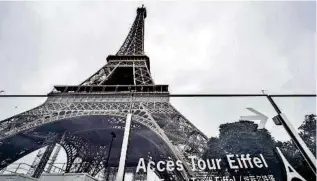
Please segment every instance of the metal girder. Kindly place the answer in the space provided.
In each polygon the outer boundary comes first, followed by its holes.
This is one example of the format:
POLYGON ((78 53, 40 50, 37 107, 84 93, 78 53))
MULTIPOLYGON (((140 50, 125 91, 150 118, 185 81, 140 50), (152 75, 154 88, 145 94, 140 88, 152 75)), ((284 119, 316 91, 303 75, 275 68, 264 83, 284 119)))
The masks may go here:
POLYGON ((55 146, 55 143, 50 143, 52 144, 48 145, 43 154, 42 158, 41 158, 39 163, 37 164, 36 169, 35 169, 33 174, 32 177, 37 178, 39 178, 42 173, 43 172, 46 165, 52 153, 55 146))
MULTIPOLYGON (((120 98, 115 98, 116 102, 99 102, 98 99, 88 99, 79 96, 68 99, 64 99, 64 101, 56 101, 60 99, 57 97, 50 98, 41 106, 25 112, 8 119, 0 123, 2 134, 0 138, 2 140, 22 132, 26 133, 35 128, 46 124, 50 124, 56 121, 83 116, 96 115, 109 115, 121 118, 125 118, 126 115, 130 106, 130 102, 126 102, 128 99, 124 96, 120 98), (17 126, 12 128, 8 122, 17 126)), ((160 98, 149 97, 133 103, 132 108, 133 117, 135 121, 149 128, 154 132, 161 137, 168 146, 172 153, 179 159, 184 159, 183 151, 179 152, 176 148, 176 144, 183 144, 193 148, 204 148, 207 141, 205 135, 201 135, 198 129, 192 126, 188 122, 185 118, 174 109, 167 99, 163 98, 160 102, 160 98), (173 126, 160 127, 159 123, 164 121, 169 123, 168 124, 173 126), (202 137, 200 142, 190 137, 202 137), (190 134, 194 131, 197 134, 190 134), (152 117, 152 114, 157 116, 152 117)), ((68 157, 67 162, 66 172, 77 172, 86 171, 94 175, 98 173, 103 167, 101 163, 96 162, 96 160, 89 160, 88 155, 94 155, 94 153, 103 152, 101 147, 92 148, 85 140, 79 140, 75 136, 67 135, 66 141, 64 141, 62 145, 64 148, 68 157), (75 158, 81 158, 80 162, 75 162, 75 158), (88 152, 93 150, 93 152, 88 152)), ((119 122, 117 121, 124 123, 124 119, 109 119, 108 121, 119 122)), ((105 156, 95 157, 99 160, 103 160, 105 156)), ((108 97, 104 99, 113 100, 108 97)))
POLYGON ((151 76, 148 70, 147 66, 134 66, 134 73, 135 85, 149 85, 154 84, 154 81, 153 81, 151 76))
POLYGON ((64 142, 65 137, 66 133, 64 133, 63 136, 62 136, 60 141, 58 145, 56 145, 56 149, 53 155, 51 160, 49 160, 48 165, 47 172, 50 172, 56 160, 61 148, 61 143, 64 142))
POLYGON ((133 68, 133 75, 131 75, 135 81, 135 85, 153 85, 154 83, 148 68, 145 60, 132 60, 128 61, 111 61, 107 64, 101 69, 94 74, 88 79, 79 85, 101 85, 106 84, 106 82, 111 75, 119 68, 124 68, 128 67, 133 68))
MULTIPOLYGON (((125 116, 130 105, 129 102, 119 102, 118 98, 116 102, 87 102, 80 97, 76 100, 69 101, 62 103, 54 103, 49 101, 45 104, 39 107, 15 116, 4 121, 0 123, 0 130, 2 134, 0 136, 0 140, 18 133, 22 131, 26 131, 31 128, 63 119, 81 116, 96 115, 111 115, 124 117, 125 116), (81 100, 84 102, 79 102, 81 100)), ((151 125, 147 115, 146 117, 144 112, 148 111, 150 114, 154 113, 158 113, 164 115, 174 114, 178 114, 171 105, 167 102, 151 102, 153 103, 145 102, 137 102, 133 104, 132 111, 134 115, 138 116, 143 119, 137 120, 149 126, 151 125)), ((173 130, 183 133, 188 133, 194 130, 201 132, 191 125, 183 116, 179 116, 180 119, 170 120, 174 123, 172 124, 178 128, 173 130)), ((200 136, 205 138, 205 135, 200 134, 200 136)), ((160 122, 160 119, 155 121, 160 122)))
MULTIPOLYGON (((121 62, 111 62, 107 64, 102 68, 85 81, 79 85, 100 85, 108 79, 110 75, 114 72, 116 68, 120 66, 121 62)), ((124 66, 123 64, 122 66, 124 66)))
POLYGON ((119 50, 116 55, 143 55, 144 53, 144 20, 146 16, 146 9, 143 7, 137 9, 137 15, 134 22, 126 39, 123 44, 119 50))

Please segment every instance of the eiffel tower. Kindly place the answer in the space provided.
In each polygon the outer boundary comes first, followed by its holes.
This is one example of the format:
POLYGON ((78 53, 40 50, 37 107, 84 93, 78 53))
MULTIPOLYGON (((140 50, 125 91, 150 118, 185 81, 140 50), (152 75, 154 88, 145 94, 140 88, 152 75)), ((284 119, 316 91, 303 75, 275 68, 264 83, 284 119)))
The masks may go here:
MULTIPOLYGON (((113 172, 118 167, 127 114, 132 112, 132 119, 125 168, 135 168, 140 158, 150 158, 154 161, 170 159, 183 161, 185 168, 181 173, 172 173, 176 180, 184 179, 192 174, 188 165, 188 155, 201 155, 207 143, 207 137, 170 104, 168 85, 161 85, 155 84, 150 72, 150 58, 144 54, 144 21, 147 15, 145 7, 137 7, 137 14, 132 26, 123 44, 117 53, 107 57, 107 63, 93 75, 78 85, 57 85, 47 96, 47 100, 42 105, 4 120, 0 121, 0 170, 24 156, 36 150, 47 146, 33 174, 34 178, 40 176, 52 153, 56 143, 60 144, 65 150, 67 157, 65 173, 87 173, 94 176, 106 168, 106 164, 113 172), (108 155, 112 138, 111 132, 115 133, 116 137, 112 145, 112 152, 108 155)), ((174 180, 167 176, 172 174, 167 173, 156 173, 166 180, 174 180)))

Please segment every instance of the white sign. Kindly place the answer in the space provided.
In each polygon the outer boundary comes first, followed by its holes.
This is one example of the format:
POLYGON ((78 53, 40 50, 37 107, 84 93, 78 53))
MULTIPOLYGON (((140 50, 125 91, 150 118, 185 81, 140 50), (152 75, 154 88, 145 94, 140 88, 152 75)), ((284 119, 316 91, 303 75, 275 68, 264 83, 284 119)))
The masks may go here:
POLYGON ((258 127, 258 129, 262 129, 265 128, 265 125, 268 119, 268 117, 267 116, 252 108, 247 108, 247 109, 255 114, 256 115, 248 116, 240 116, 240 119, 243 120, 259 120, 261 121, 258 127))

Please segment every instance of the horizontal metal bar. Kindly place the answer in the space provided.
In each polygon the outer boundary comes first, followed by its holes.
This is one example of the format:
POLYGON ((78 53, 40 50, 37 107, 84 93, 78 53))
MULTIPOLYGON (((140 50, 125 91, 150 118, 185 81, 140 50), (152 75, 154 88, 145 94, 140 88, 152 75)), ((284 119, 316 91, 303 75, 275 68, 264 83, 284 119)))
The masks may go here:
POLYGON ((316 97, 316 94, 284 94, 280 95, 276 94, 277 95, 270 95, 268 96, 275 97, 316 97))
MULTIPOLYGON (((165 96, 174 97, 265 97, 268 95, 263 94, 170 94, 165 96)), ((271 97, 316 97, 316 94, 275 94, 273 95, 269 95, 271 97)), ((0 97, 49 97, 48 95, 44 94, 13 94, 9 95, 0 95, 0 97)), ((95 93, 87 94, 75 94, 73 93, 69 95, 108 95, 106 94, 93 94, 95 93)), ((54 95, 57 96, 58 96, 58 94, 54 95)), ((112 94, 107 94, 110 95, 114 95, 112 94)), ((148 96, 147 95, 144 95, 144 96, 148 96)), ((149 96, 151 96, 152 95, 148 95, 149 96)))
MULTIPOLYGON (((267 97, 268 95, 260 94, 171 94, 168 96, 173 97, 267 97)), ((316 97, 316 94, 275 94, 273 95, 269 95, 270 97, 316 97)))
POLYGON ((261 94, 171 94, 168 96, 173 97, 264 97, 267 95, 261 94))
POLYGON ((10 95, 0 95, 0 97, 47 97, 49 96, 45 94, 43 95, 42 95, 38 94, 40 95, 32 94, 12 94, 10 95))

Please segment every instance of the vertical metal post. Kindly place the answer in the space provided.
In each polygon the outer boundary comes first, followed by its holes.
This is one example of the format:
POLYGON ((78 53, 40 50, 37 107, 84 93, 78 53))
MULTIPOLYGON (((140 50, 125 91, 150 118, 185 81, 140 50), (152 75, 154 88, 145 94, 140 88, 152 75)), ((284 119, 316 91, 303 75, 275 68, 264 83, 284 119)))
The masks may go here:
POLYGON ((116 181, 123 181, 124 177, 125 164, 126 158, 127 149, 128 145, 128 141, 130 132, 131 120, 132 114, 130 113, 128 113, 126 121, 124 135, 122 145, 120 158, 118 171, 116 181))
POLYGON ((109 179, 109 165, 108 167, 109 163, 110 155, 111 154, 112 144, 115 137, 116 139, 116 134, 113 132, 111 132, 111 136, 112 136, 109 149, 108 152, 106 163, 105 167, 106 175, 106 181, 110 180, 109 179))
POLYGON ((279 114, 272 119, 276 122, 280 122, 283 126, 295 144, 296 146, 300 151, 304 158, 307 162, 310 167, 311 167, 312 171, 316 174, 316 159, 315 157, 304 142, 299 135, 296 130, 289 121, 286 117, 280 110, 270 95, 266 94, 267 97, 270 102, 274 108, 274 110, 279 114))
POLYGON ((133 94, 132 92, 131 98, 131 102, 129 112, 127 115, 125 127, 123 140, 121 149, 121 153, 120 158, 118 171, 116 179, 116 181, 124 181, 125 168, 125 164, 127 151, 129 138, 131 126, 132 113, 131 112, 133 101, 133 94))

